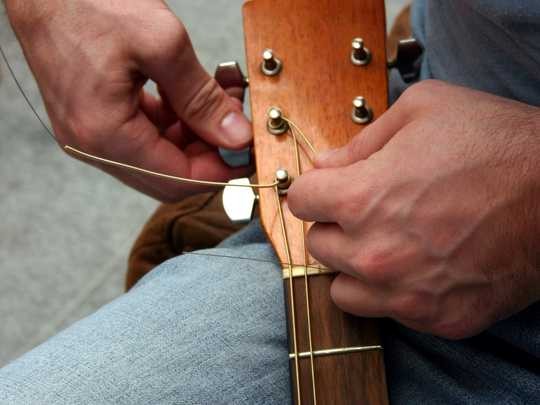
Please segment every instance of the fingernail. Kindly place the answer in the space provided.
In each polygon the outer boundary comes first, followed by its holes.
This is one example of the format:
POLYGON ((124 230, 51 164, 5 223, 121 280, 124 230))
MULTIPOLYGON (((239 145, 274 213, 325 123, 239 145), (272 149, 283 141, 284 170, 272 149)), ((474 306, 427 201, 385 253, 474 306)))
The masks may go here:
POLYGON ((247 143, 251 141, 252 137, 252 129, 250 124, 243 114, 236 112, 231 112, 222 120, 221 125, 223 131, 225 136, 229 139, 229 141, 235 145, 242 146, 247 143))

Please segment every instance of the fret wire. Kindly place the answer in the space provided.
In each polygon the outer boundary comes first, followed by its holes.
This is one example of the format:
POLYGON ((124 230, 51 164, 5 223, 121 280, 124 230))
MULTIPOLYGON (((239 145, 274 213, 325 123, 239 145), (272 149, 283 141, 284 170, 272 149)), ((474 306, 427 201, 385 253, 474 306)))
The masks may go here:
POLYGON ((300 386, 300 380, 298 351, 297 336, 296 325, 295 304, 293 283, 292 270, 292 257, 291 255, 289 241, 286 229, 284 214, 282 209, 278 187, 274 187, 275 195, 281 227, 282 234, 290 273, 289 281, 291 312, 291 317, 293 340, 293 346, 295 357, 295 373, 297 393, 298 405, 301 405, 302 401, 300 386))
MULTIPOLYGON (((315 370, 313 350, 312 330, 311 323, 311 317, 310 296, 309 292, 308 269, 309 255, 308 255, 305 242, 306 238, 305 222, 301 220, 302 238, 302 246, 304 254, 304 280, 307 316, 308 332, 309 350, 311 377, 312 382, 313 400, 314 405, 317 405, 316 383, 315 376, 315 370)), ((296 126, 291 126, 291 132, 294 138, 295 151, 297 171, 299 177, 302 173, 299 145, 298 140, 293 129, 296 126)), ((290 277, 294 276, 291 272, 290 277)), ((303 138, 307 140, 307 136, 303 138)))

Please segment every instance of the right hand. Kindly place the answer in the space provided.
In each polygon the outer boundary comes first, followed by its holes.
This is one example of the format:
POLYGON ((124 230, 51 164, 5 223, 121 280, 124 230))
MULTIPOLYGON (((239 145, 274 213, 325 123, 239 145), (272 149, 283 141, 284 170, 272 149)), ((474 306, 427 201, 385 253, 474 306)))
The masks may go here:
MULTIPOLYGON (((222 181, 246 175, 251 168, 231 169, 219 157, 217 148, 242 149, 252 141, 251 126, 242 112, 241 103, 227 94, 207 73, 198 61, 185 28, 163 1, 101 0, 6 0, 6 7, 12 24, 24 50, 25 55, 36 78, 58 141, 62 146, 70 145, 89 153, 171 175, 205 180, 222 181), (157 98, 144 91, 143 86, 149 78, 157 83, 162 97, 157 98)), ((206 189, 202 187, 175 183, 96 164, 132 187, 163 201, 172 202, 206 189)))

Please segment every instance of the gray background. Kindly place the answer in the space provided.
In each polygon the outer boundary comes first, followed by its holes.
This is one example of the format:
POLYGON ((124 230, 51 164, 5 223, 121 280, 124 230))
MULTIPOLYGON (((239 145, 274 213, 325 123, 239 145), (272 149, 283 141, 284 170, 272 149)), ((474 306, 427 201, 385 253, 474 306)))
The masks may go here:
MULTIPOLYGON (((32 114, 8 73, 4 63, 0 60, 0 367, 54 334, 122 293, 127 253, 138 231, 158 203, 127 188, 113 179, 62 154, 32 114)), ((212 72, 218 62, 233 59, 243 60, 243 43, 240 12, 242 0, 213 0, 199 1, 175 0, 168 2, 187 26, 199 56, 205 66, 212 72)), ((0 25, 0 41, 25 91, 43 116, 43 110, 37 90, 2 10, 0 25)), ((387 6, 390 22, 405 0, 389 0, 387 6)))

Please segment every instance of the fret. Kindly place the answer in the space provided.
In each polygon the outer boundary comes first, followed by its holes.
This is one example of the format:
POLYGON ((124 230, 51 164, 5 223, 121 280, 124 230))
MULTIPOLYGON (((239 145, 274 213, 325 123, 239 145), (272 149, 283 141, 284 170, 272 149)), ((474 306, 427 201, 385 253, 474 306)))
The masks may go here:
MULTIPOLYGON (((334 274, 336 273, 336 271, 321 267, 309 266, 292 266, 292 278, 304 277, 306 274, 308 277, 315 276, 334 274)), ((284 267, 282 271, 283 271, 283 279, 287 279, 290 277, 291 271, 289 267, 284 267)))
MULTIPOLYGON (((317 357, 335 355, 343 355, 345 354, 361 352, 377 350, 383 350, 383 347, 380 345, 375 345, 371 346, 360 346, 356 347, 336 348, 331 349, 317 350, 310 352, 301 352, 297 354, 299 359, 308 358, 312 356, 317 357)), ((297 357, 296 353, 290 353, 288 358, 293 359, 297 357)))

